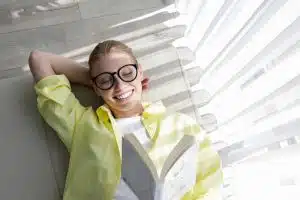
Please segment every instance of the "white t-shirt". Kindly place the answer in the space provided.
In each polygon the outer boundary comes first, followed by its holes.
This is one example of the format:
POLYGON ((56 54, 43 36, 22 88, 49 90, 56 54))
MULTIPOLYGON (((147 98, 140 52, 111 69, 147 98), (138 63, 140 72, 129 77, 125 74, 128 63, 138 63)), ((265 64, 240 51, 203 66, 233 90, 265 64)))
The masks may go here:
MULTIPOLYGON (((135 117, 126 118, 122 118, 116 119, 117 125, 123 137, 126 134, 130 133, 134 133, 137 138, 141 144, 142 144, 145 149, 149 148, 151 144, 151 140, 147 134, 146 130, 142 123, 140 115, 135 117)), ((114 198, 114 200, 138 200, 138 198, 133 194, 131 190, 125 182, 121 178, 120 183, 117 187, 114 198)))

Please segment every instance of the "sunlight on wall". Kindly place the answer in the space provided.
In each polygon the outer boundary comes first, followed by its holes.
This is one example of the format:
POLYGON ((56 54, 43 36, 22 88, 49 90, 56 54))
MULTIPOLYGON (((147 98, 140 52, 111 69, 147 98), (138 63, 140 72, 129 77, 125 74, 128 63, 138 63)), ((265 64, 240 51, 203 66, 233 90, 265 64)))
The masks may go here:
POLYGON ((200 104, 197 111, 201 121, 206 115, 210 114, 216 118, 218 128, 209 133, 216 149, 220 151, 225 167, 224 171, 226 178, 224 191, 226 200, 264 200, 299 199, 300 193, 300 177, 299 173, 300 163, 299 129, 300 111, 300 92, 299 44, 300 38, 300 6, 296 0, 272 0, 268 1, 260 0, 238 0, 220 1, 178 0, 178 5, 181 9, 181 15, 167 24, 185 23, 188 27, 184 37, 172 42, 175 47, 188 47, 195 55, 195 61, 183 66, 183 71, 199 67, 198 83, 191 85, 190 89, 192 96, 199 91, 205 91, 210 97, 206 104, 200 104), (272 153, 273 157, 266 157, 272 153), (288 153, 284 154, 287 150, 291 149, 288 153), (258 158, 253 162, 253 157, 258 158))
POLYGON ((174 4, 167 6, 161 9, 156 10, 158 11, 151 12, 149 13, 136 18, 122 22, 111 26, 110 28, 114 28, 119 27, 123 25, 135 22, 151 17, 160 13, 165 12, 171 13, 176 12, 176 9, 174 4))
POLYGON ((300 158, 299 156, 300 150, 299 146, 291 146, 283 150, 270 153, 261 154, 260 156, 254 156, 248 158, 247 161, 234 165, 229 169, 225 169, 224 171, 230 180, 230 184, 231 192, 227 196, 226 200, 264 200, 268 199, 277 200, 284 200, 282 199, 294 200, 299 199, 300 193, 300 174, 299 170, 300 166, 300 158))

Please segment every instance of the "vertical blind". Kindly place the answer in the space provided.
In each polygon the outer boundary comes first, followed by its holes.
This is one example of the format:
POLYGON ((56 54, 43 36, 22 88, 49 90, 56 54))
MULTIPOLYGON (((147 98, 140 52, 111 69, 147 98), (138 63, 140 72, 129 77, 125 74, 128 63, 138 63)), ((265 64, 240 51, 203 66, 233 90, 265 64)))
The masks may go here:
POLYGON ((300 175, 299 171, 300 167, 300 28, 300 2, 296 0, 197 0, 176 0, 175 4, 181 19, 187 27, 183 38, 176 41, 173 45, 188 47, 195 55, 194 61, 182 67, 188 78, 193 73, 197 78, 197 82, 190 84, 190 90, 197 108, 199 120, 211 137, 214 144, 222 157, 225 175, 224 192, 224 199, 274 199, 298 199, 300 195, 300 175))

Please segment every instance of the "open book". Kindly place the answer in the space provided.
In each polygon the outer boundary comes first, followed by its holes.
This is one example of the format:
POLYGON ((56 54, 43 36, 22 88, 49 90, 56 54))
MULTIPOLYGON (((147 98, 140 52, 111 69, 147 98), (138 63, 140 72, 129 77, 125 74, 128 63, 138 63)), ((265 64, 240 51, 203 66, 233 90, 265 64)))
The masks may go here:
POLYGON ((135 195, 141 200, 174 200, 179 199, 194 186, 196 179, 196 164, 197 146, 194 136, 184 135, 168 156, 159 174, 154 164, 146 151, 135 136, 132 134, 127 134, 123 137, 122 152, 122 177, 123 179, 135 195))

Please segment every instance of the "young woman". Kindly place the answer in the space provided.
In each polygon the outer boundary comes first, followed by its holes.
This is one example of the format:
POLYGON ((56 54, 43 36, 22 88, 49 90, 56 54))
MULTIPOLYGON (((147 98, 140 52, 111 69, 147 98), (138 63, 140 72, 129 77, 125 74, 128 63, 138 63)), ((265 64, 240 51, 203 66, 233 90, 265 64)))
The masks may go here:
POLYGON ((193 188, 182 197, 182 199, 213 199, 222 182, 221 163, 218 154, 212 149, 209 141, 195 121, 186 115, 178 113, 167 114, 165 107, 160 103, 148 103, 142 102, 143 83, 147 88, 147 80, 143 78, 142 66, 138 62, 129 47, 118 41, 109 40, 98 44, 91 53, 89 59, 89 69, 69 59, 46 52, 32 51, 29 57, 29 66, 36 82, 35 87, 38 110, 47 123, 54 129, 67 148, 70 154, 69 168, 66 180, 64 195, 64 200, 91 200, 132 199, 122 179, 121 168, 122 157, 121 138, 125 133, 134 133, 140 142, 146 150, 158 169, 161 167, 171 149, 166 151, 166 147, 163 154, 160 150, 167 145, 174 146, 184 134, 193 134, 199 138, 199 149, 197 159, 197 181, 193 188), (81 105, 71 91, 70 82, 82 84, 93 88, 94 92, 104 100, 105 104, 96 110, 81 105))

